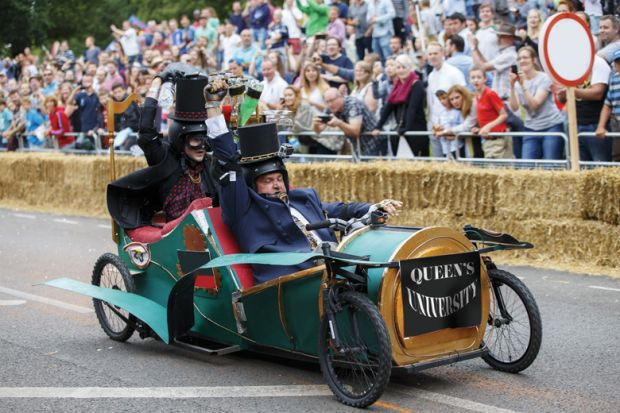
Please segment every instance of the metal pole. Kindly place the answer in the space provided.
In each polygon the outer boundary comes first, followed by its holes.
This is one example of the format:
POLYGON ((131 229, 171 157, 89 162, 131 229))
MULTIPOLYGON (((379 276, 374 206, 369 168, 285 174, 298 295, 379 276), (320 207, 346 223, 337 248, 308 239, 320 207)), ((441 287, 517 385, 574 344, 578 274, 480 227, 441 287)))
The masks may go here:
POLYGON ((419 2, 418 0, 414 0, 414 3, 416 11, 417 24, 420 37, 420 41, 422 52, 426 52, 426 47, 425 32, 423 28, 420 9, 419 2))

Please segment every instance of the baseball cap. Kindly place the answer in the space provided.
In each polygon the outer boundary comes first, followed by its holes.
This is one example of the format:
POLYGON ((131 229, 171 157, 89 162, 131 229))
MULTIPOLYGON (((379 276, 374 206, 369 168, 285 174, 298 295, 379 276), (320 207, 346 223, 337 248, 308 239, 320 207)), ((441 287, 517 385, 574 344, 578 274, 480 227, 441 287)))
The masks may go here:
POLYGON ((613 61, 615 61, 619 59, 620 59, 620 49, 616 49, 618 50, 615 50, 612 56, 613 57, 613 61))

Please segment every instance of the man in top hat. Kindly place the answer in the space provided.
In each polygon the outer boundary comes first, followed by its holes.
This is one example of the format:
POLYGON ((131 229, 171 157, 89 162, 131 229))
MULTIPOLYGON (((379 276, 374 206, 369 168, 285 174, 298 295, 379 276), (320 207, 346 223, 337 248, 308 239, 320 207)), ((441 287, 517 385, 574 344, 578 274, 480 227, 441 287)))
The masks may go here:
POLYGON ((204 122, 207 116, 203 91, 208 82, 207 76, 190 65, 176 63, 170 65, 154 79, 148 92, 140 115, 138 144, 144 152, 149 168, 136 172, 111 183, 108 187, 108 209, 115 220, 124 228, 128 229, 151 224, 152 217, 157 212, 162 211, 166 222, 181 216, 194 200, 207 197, 211 198, 213 204, 217 206, 218 188, 212 176, 215 165, 212 157, 208 155, 207 127, 204 122), (158 104, 159 89, 163 81, 176 81, 176 100, 174 113, 169 115, 168 141, 164 141, 161 133, 156 130, 154 122, 158 104))
MULTIPOLYGON (((283 162, 276 127, 273 123, 252 125, 238 129, 239 153, 219 108, 220 95, 208 95, 206 124, 215 156, 223 167, 220 182, 220 199, 224 222, 230 227, 243 251, 248 253, 308 251, 318 247, 322 242, 336 242, 332 229, 305 230, 305 224, 322 221, 327 217, 345 219, 363 216, 373 205, 365 203, 322 203, 316 191, 311 188, 290 188, 287 170, 283 162)), ((254 280, 260 283, 310 267, 312 263, 308 262, 295 266, 277 266, 253 265, 254 280)), ((375 209, 380 207, 390 214, 396 214, 402 203, 394 200, 385 200, 380 204, 376 204, 375 209)), ((224 87, 222 81, 214 81, 215 91, 224 87)))

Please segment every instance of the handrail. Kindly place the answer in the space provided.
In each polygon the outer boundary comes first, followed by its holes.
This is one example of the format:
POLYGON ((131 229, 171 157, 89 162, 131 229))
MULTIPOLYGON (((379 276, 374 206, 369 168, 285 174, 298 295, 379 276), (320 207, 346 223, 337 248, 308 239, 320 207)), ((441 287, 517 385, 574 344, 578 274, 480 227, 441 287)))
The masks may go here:
MULTIPOLYGON (((510 166, 522 168, 547 167, 551 166, 562 167, 562 169, 570 169, 570 149, 568 143, 568 137, 565 133, 559 132, 492 132, 489 136, 556 136, 564 140, 567 158, 553 160, 535 159, 497 159, 462 157, 458 156, 454 159, 446 157, 424 157, 414 156, 411 160, 424 161, 436 161, 440 162, 451 161, 480 165, 510 166)), ((358 156, 359 152, 347 155, 330 155, 302 154, 296 153, 291 156, 292 162, 299 162, 316 161, 320 162, 329 161, 346 161, 353 162, 383 160, 391 161, 399 159, 390 152, 387 156, 358 156)), ((432 131, 411 131, 401 134, 395 131, 381 131, 380 136, 432 136, 432 131)), ((620 162, 580 161, 580 165, 591 167, 600 166, 608 167, 612 166, 619 167, 620 162)), ((66 153, 87 154, 100 154, 109 153, 106 149, 98 148, 94 150, 60 150, 66 153)), ((304 131, 296 132, 290 131, 279 131, 279 136, 318 136, 314 131, 304 131)), ((345 136, 342 131, 323 131, 320 135, 326 136, 345 136)), ((56 150, 47 148, 21 149, 27 151, 51 152, 56 150)), ((134 155, 129 151, 115 150, 117 155, 134 155)), ((594 132, 582 132, 577 136, 595 136, 594 132)), ((459 133, 457 137, 477 136, 472 133, 459 133)), ((620 133, 610 133, 606 135, 612 138, 620 138, 620 133)), ((69 132, 66 136, 77 136, 81 133, 69 132)), ((363 132, 362 136, 371 136, 371 132, 363 132)), ((99 135, 92 135, 98 141, 99 135)), ((132 131, 131 136, 135 136, 138 134, 132 131)), ((358 148, 355 148, 359 151, 359 140, 357 140, 358 148)))
MULTIPOLYGON (((483 160, 487 162, 502 164, 529 165, 533 164, 550 165, 560 164, 565 165, 566 169, 570 169, 570 150, 568 136, 562 132, 537 132, 512 131, 508 132, 493 132, 489 134, 489 136, 496 137, 512 137, 516 136, 527 137, 556 137, 564 139, 564 144, 566 159, 556 159, 552 160, 538 159, 514 159, 510 158, 500 159, 477 158, 459 157, 457 150, 457 161, 462 162, 479 162, 483 160)), ((457 137, 465 137, 480 136, 470 132, 457 133, 457 137)))
MULTIPOLYGON (((620 166, 620 163, 612 161, 611 162, 605 161, 586 161, 580 160, 580 165, 590 167, 616 167, 620 166)), ((620 132, 607 132, 604 136, 614 139, 620 138, 620 132)), ((581 132, 576 136, 581 137, 596 137, 596 134, 593 132, 581 132)))

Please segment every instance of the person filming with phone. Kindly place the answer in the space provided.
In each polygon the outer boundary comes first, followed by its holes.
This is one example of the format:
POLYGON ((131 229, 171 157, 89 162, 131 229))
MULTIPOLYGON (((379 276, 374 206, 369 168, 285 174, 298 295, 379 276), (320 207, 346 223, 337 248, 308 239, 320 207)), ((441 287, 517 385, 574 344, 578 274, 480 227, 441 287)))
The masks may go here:
MULTIPOLYGON (((326 112, 324 116, 318 116, 314 117, 313 128, 318 135, 327 127, 337 128, 342 131, 352 144, 355 152, 363 156, 375 156, 385 153, 385 138, 372 136, 370 133, 376 127, 376 118, 370 111, 363 102, 351 96, 343 96, 341 92, 337 89, 332 87, 326 90, 324 94, 324 100, 327 106, 326 112)), ((319 147, 319 153, 334 154, 336 151, 325 152, 321 152, 319 147)), ((333 136, 334 140, 339 137, 333 136)))
MULTIPOLYGON (((519 114, 521 106, 525 108, 526 113, 525 122, 525 132, 563 132, 563 118, 562 114, 553 101, 553 95, 551 91, 552 82, 549 76, 541 71, 535 51, 531 46, 525 46, 519 50, 517 57, 517 65, 512 66, 509 76, 510 84, 509 107, 514 113, 519 114)), ((523 159, 563 159, 564 141, 558 136, 526 136, 523 138, 522 155, 523 159)))

